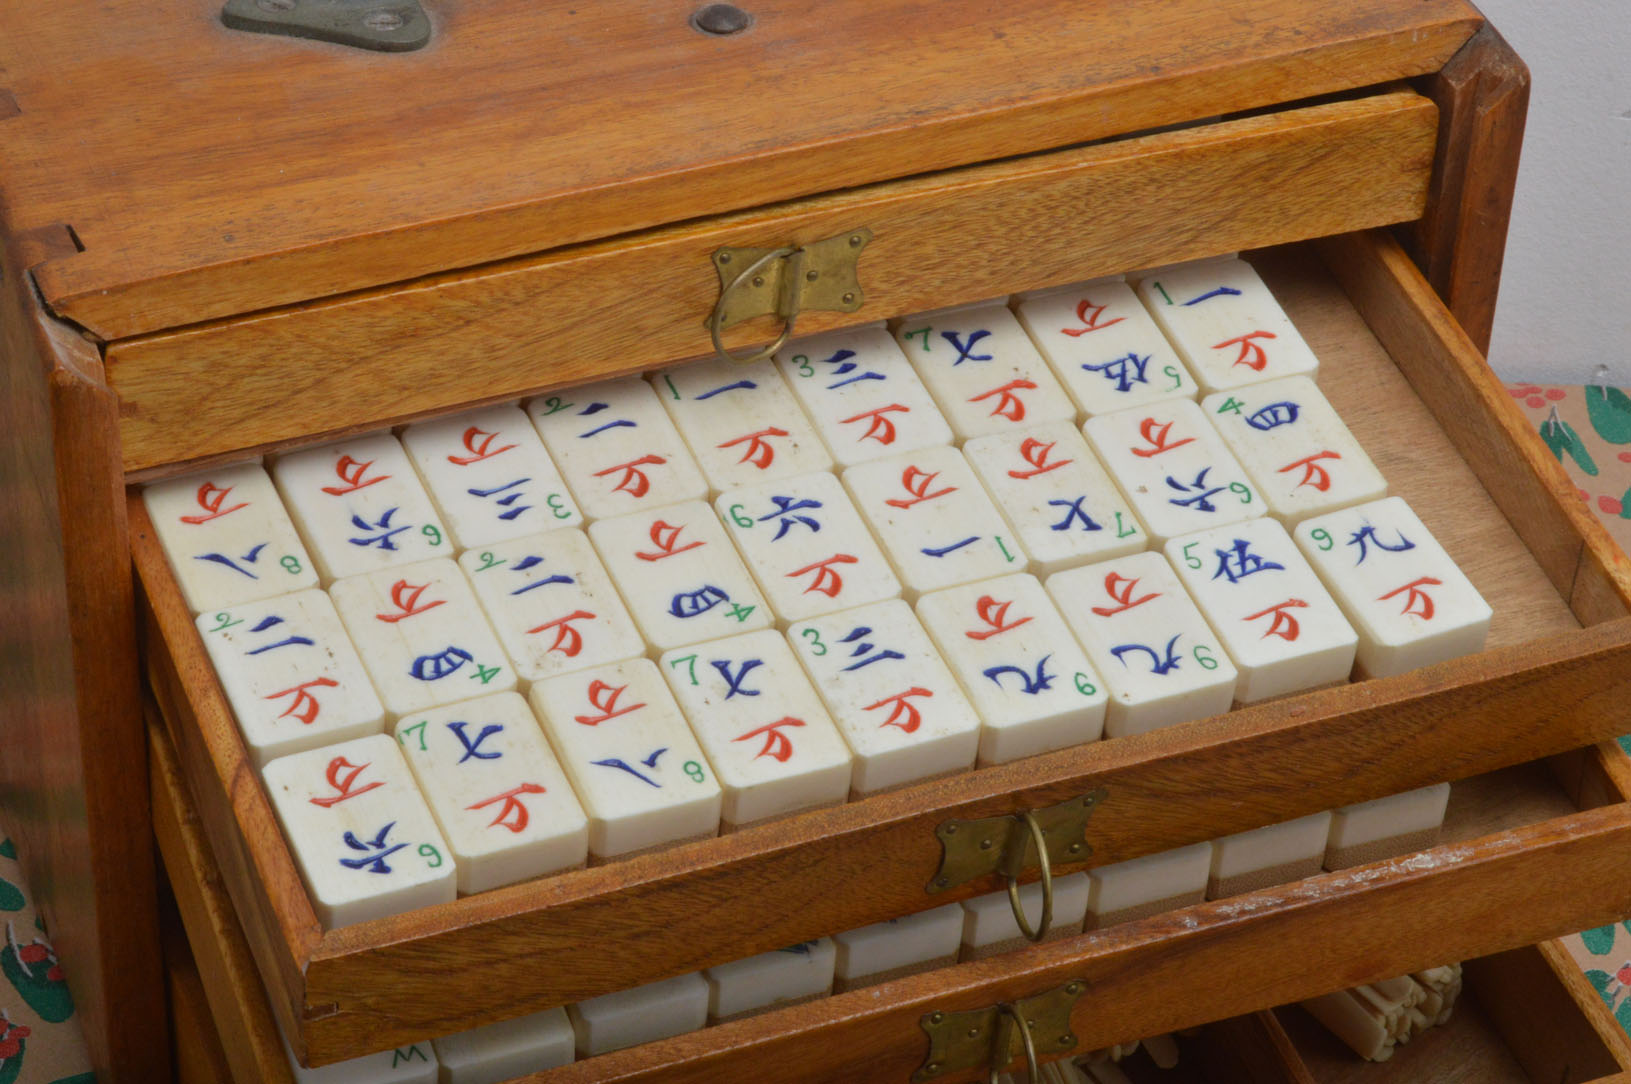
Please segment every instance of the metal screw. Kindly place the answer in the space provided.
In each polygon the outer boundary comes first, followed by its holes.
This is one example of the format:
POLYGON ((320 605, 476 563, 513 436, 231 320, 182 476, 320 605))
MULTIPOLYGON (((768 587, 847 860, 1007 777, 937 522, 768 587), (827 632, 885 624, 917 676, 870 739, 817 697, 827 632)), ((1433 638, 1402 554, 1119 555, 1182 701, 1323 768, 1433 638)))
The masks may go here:
POLYGON ((764 277, 761 275, 756 275, 752 281, 752 285, 755 287, 762 287, 764 283, 764 277))
POLYGON ((977 1027, 973 1027, 968 1031, 967 1035, 969 1039, 977 1038, 980 1033, 980 1029, 977 1027))
POLYGON ((943 833, 946 835, 954 835, 958 830, 958 825, 954 824, 948 824, 943 827, 943 833))
POLYGON ((727 252, 721 252, 718 257, 718 261, 722 264, 728 264, 731 260, 731 253, 727 252))
POLYGON ((924 1069, 925 1074, 933 1075, 938 1074, 941 1070, 941 1063, 937 1062, 929 1062, 924 1069))
POLYGON ((694 28, 710 35, 723 36, 733 35, 747 29, 753 24, 753 17, 743 10, 731 4, 718 3, 707 5, 695 12, 689 21, 694 28))
POLYGON ((1081 991, 1083 987, 1082 983, 1078 982, 1071 982, 1066 988, 1066 992, 1071 995, 1078 995, 1081 991))
POLYGON ((842 302, 847 305, 854 303, 855 299, 854 293, 850 292, 844 294, 842 297, 842 302))
POLYGON ((1082 843, 1072 843, 1068 849, 1069 853, 1074 854, 1079 852, 1082 848, 1082 843))
POLYGON ((819 271, 815 270, 811 270, 806 273, 806 280, 814 283, 819 277, 819 271))
POLYGON ((1073 1034, 1067 1033, 1060 1037, 1059 1044, 1062 1047, 1068 1047, 1072 1045, 1076 1042, 1076 1038, 1073 1034))
POLYGON ((297 0, 256 0, 256 6, 265 11, 272 12, 287 12, 293 10, 297 5, 297 0))
POLYGON ((857 247, 863 243, 863 239, 858 235, 852 235, 849 239, 849 243, 851 247, 857 247))
POLYGON ((937 887, 944 888, 949 886, 949 878, 943 876, 938 878, 935 883, 937 887))
POLYGON ((391 11, 380 10, 370 13, 364 17, 363 22, 365 26, 377 31, 386 32, 398 30, 404 25, 405 19, 400 15, 391 11))
POLYGON ((993 845, 993 840, 989 838, 982 840, 979 846, 981 850, 989 850, 993 845))
POLYGON ((929 1018, 931 1023, 936 1024, 940 1023, 944 1018, 944 1013, 936 1011, 930 1014, 929 1018))

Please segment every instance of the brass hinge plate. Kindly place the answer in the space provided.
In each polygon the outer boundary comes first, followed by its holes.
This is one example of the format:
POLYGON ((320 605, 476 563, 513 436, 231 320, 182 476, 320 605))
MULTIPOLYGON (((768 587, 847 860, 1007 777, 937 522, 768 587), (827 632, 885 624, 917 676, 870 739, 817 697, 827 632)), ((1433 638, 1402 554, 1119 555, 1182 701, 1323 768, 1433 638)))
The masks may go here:
MULTIPOLYGON (((971 820, 948 820, 935 830, 943 849, 942 861, 926 890, 932 895, 975 879, 1001 872, 1013 877, 1037 862, 1036 847, 1022 818, 1013 815, 971 820)), ((1092 849, 1086 840, 1086 827, 1093 811, 1108 795, 1103 787, 1053 806, 1033 811, 1033 816, 1041 827, 1051 866, 1081 862, 1091 855, 1092 849)))
POLYGON ((431 21, 418 0, 227 0, 220 16, 224 25, 236 30, 318 40, 372 51, 403 52, 420 49, 431 40, 431 21))
POLYGON ((720 248, 713 253, 713 263, 719 275, 722 298, 719 314, 719 327, 723 329, 756 317, 815 311, 856 312, 865 300, 858 276, 858 263, 861 252, 874 235, 870 229, 860 228, 809 244, 780 248, 720 248), (743 269, 775 253, 782 253, 749 278, 737 283, 743 269), (796 265, 799 282, 784 282, 784 278, 796 265), (803 257, 797 261, 789 258, 797 251, 803 257))
MULTIPOLYGON (((1023 1043, 1016 1026, 1007 1029, 1007 1050, 997 1050, 1004 1011, 1000 1005, 966 1012, 931 1012, 920 1018, 920 1025, 929 1037, 929 1052, 922 1066, 912 1075, 913 1084, 920 1084, 950 1073, 989 1067, 1001 1070, 1023 1051, 1023 1043)), ((1077 979, 1051 991, 1014 1002, 1013 1008, 1029 1031, 1034 1048, 1040 1057, 1063 1054, 1076 1046, 1077 1038, 1071 1028, 1071 1012, 1088 984, 1077 979)))

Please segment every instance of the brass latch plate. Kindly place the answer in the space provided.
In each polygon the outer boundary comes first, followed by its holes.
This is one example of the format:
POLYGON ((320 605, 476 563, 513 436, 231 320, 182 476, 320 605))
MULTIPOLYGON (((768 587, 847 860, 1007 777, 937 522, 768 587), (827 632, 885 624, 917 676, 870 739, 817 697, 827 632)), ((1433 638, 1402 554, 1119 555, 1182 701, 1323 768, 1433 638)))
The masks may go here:
POLYGON ((946 1074, 987 1067, 1002 1069, 1023 1051, 1025 1045, 1015 1018, 1025 1025, 1037 1056, 1059 1055, 1075 1047, 1077 1040, 1070 1023, 1073 1007, 1087 987, 1085 981, 1076 980, 1050 991, 1003 1006, 964 1012, 931 1012, 920 1018, 920 1025, 929 1037, 929 1052, 922 1066, 912 1075, 913 1084, 921 1084, 946 1074))
POLYGON ((783 316, 811 311, 856 312, 865 300, 858 276, 858 258, 873 235, 870 229, 860 228, 805 245, 780 248, 720 248, 713 253, 713 263, 720 277, 721 298, 717 323, 720 330, 760 316, 783 316), (742 272, 764 259, 766 263, 743 280, 742 272), (786 281, 795 273, 797 281, 786 281))
POLYGON ((235 30, 312 39, 374 51, 401 52, 416 50, 429 43, 432 33, 431 21, 418 0, 226 0, 221 17, 224 26, 235 30))
MULTIPOLYGON (((975 879, 1001 872, 1013 878, 1037 862, 1036 848, 1025 822, 1018 816, 1004 816, 971 820, 948 820, 937 827, 936 834, 943 847, 942 863, 926 889, 932 895, 975 879)), ((1108 796, 1105 787, 1031 813, 1041 827, 1051 865, 1062 865, 1084 861, 1093 852, 1086 840, 1086 826, 1093 811, 1108 796)))

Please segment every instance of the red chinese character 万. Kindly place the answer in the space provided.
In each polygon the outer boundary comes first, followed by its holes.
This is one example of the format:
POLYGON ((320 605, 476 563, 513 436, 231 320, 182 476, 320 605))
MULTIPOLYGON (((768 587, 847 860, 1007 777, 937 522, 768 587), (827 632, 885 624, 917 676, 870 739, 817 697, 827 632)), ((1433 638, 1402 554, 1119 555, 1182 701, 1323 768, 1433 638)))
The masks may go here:
POLYGON ((376 613, 376 619, 382 622, 393 624, 435 608, 443 604, 445 600, 439 599, 420 604, 420 599, 430 584, 412 585, 404 579, 400 579, 391 586, 391 601, 398 608, 394 613, 376 613))
POLYGON ((1021 390, 1034 390, 1038 387, 1034 382, 1024 379, 1016 379, 1005 384, 969 398, 968 403, 980 402, 994 396, 998 397, 989 415, 991 417, 1002 417, 1014 422, 1022 421, 1026 414, 1024 401, 1016 393, 1021 390))
POLYGON ((751 730, 731 740, 746 741, 759 736, 764 736, 764 744, 753 759, 768 756, 779 762, 786 763, 793 754, 793 746, 789 737, 781 732, 783 727, 798 728, 806 725, 803 721, 788 715, 779 720, 751 730))
POLYGON ((523 783, 513 789, 465 807, 472 812, 500 802, 504 803, 487 827, 503 827, 514 833, 521 833, 530 823, 529 812, 520 799, 521 795, 546 793, 546 787, 533 783, 523 783))
POLYGON ((931 492, 930 488, 940 472, 927 472, 915 466, 908 466, 903 471, 901 477, 902 487, 911 495, 911 499, 893 498, 886 500, 886 504, 904 510, 920 503, 938 498, 956 491, 958 486, 944 486, 931 492))
POLYGON ((582 634, 571 624, 575 621, 592 620, 596 617, 595 613, 579 609, 565 616, 549 621, 527 630, 529 634, 540 634, 547 631, 554 631, 555 639, 546 650, 546 654, 558 651, 569 658, 575 658, 581 650, 583 642, 582 634))
POLYGON ((909 734, 914 733, 921 725, 921 711, 910 701, 914 696, 932 697, 932 691, 921 687, 913 686, 905 691, 882 699, 872 704, 866 705, 864 709, 868 711, 878 710, 889 707, 890 715, 879 725, 880 729, 893 726, 909 734))
POLYGON ((1000 633, 1006 632, 1030 622, 1034 618, 1026 616, 1010 622, 1006 619, 1013 600, 999 602, 989 595, 983 595, 976 601, 976 614, 988 626, 984 629, 964 632, 967 638, 978 641, 984 641, 1000 633))
POLYGON ((834 599, 843 587, 842 577, 833 565, 858 563, 858 559, 851 555, 840 553, 786 574, 789 579, 813 573, 812 583, 805 587, 804 593, 817 592, 834 599))
POLYGON ((373 460, 359 461, 348 455, 342 455, 335 466, 335 472, 344 484, 340 486, 322 486, 322 492, 337 496, 349 494, 387 480, 393 476, 389 475, 378 475, 371 478, 367 477, 369 469, 373 464, 373 460))
POLYGON ((1378 597, 1378 601, 1385 601, 1406 592, 1402 615, 1413 615, 1425 620, 1431 620, 1436 612, 1433 598, 1423 589, 1428 586, 1442 586, 1442 581, 1436 578, 1425 576, 1416 579, 1378 597))
POLYGON ((181 516, 179 521, 193 525, 200 525, 248 506, 248 502, 240 502, 225 508, 221 507, 234 486, 221 487, 206 481, 199 486, 195 495, 197 503, 205 512, 198 514, 181 516))
POLYGON ((331 808, 336 804, 383 786, 383 781, 375 781, 357 786, 358 776, 371 765, 371 761, 355 766, 342 756, 331 759, 325 772, 327 784, 337 793, 328 796, 311 798, 309 803, 324 808, 331 808))
POLYGON ((604 477, 621 471, 619 479, 612 488, 612 492, 625 492, 636 498, 642 498, 649 490, 649 477, 640 467, 666 464, 666 457, 654 454, 647 454, 630 461, 612 466, 592 473, 593 477, 604 477))
POLYGON ((469 455, 460 456, 454 455, 447 456, 448 461, 454 465, 465 466, 491 458, 516 447, 512 442, 496 449, 491 446, 498 437, 496 433, 485 431, 472 425, 465 430, 462 436, 462 443, 469 455))
POLYGON ((1111 607, 1093 606, 1092 612, 1100 616, 1108 617, 1128 610, 1160 597, 1160 592, 1150 592, 1133 599, 1133 595, 1139 581, 1139 577, 1125 577, 1113 571, 1106 575, 1103 586, 1107 594, 1117 605, 1111 607))
POLYGON ((1296 488, 1311 486, 1321 492, 1327 492, 1332 481, 1328 472, 1319 462, 1325 459, 1341 459, 1340 453, 1329 451, 1323 451, 1295 461, 1277 470, 1277 473, 1287 473, 1300 466, 1304 473, 1296 488))
POLYGON ((1230 367, 1244 365, 1257 372, 1262 372, 1266 365, 1267 359, 1264 349, 1254 340, 1278 338, 1273 332, 1259 330, 1214 344, 1212 348, 1221 350, 1233 346, 1238 346, 1240 351, 1230 367))
POLYGON ((1243 618, 1246 622, 1266 617, 1271 617, 1270 624, 1262 637, 1277 636, 1289 642, 1295 642, 1300 634, 1300 626, 1295 617, 1289 611, 1295 608, 1306 608, 1309 604, 1302 599, 1292 598, 1243 618))
POLYGON ((886 415, 893 412, 909 412, 909 407, 898 403, 893 403, 872 410, 864 411, 847 418, 840 419, 840 424, 852 424, 864 420, 868 421, 868 430, 857 438, 857 442, 870 438, 883 445, 890 445, 895 441, 897 434, 895 422, 886 415))
POLYGON ((600 715, 575 715, 574 719, 577 723, 588 726, 595 726, 610 719, 631 713, 646 706, 643 702, 618 707, 618 701, 628 688, 628 684, 613 686, 599 679, 593 679, 587 689, 587 697, 592 707, 599 711, 600 715))
POLYGON ((721 449, 731 448, 744 442, 748 443, 737 463, 749 463, 761 470, 767 469, 774 460, 774 447, 767 441, 769 437, 789 437, 788 431, 775 427, 768 427, 721 443, 716 446, 721 449))
POLYGON ((1170 441, 1170 431, 1175 423, 1171 422, 1158 425, 1153 417, 1146 417, 1141 422, 1139 428, 1140 436, 1149 444, 1148 448, 1129 448, 1133 455, 1143 458, 1150 458, 1194 442, 1195 438, 1189 437, 1174 441, 1170 441))
POLYGON ((311 725, 319 715, 321 704, 309 690, 313 688, 337 687, 339 682, 327 677, 320 677, 265 696, 264 699, 275 700, 285 696, 292 696, 291 702, 277 718, 293 717, 306 725, 311 725))
POLYGON ((1070 464, 1074 460, 1066 458, 1049 461, 1057 442, 1044 442, 1034 437, 1026 437, 1020 447, 1020 455, 1031 468, 1027 470, 1008 469, 1007 474, 1017 480, 1026 480, 1070 464))

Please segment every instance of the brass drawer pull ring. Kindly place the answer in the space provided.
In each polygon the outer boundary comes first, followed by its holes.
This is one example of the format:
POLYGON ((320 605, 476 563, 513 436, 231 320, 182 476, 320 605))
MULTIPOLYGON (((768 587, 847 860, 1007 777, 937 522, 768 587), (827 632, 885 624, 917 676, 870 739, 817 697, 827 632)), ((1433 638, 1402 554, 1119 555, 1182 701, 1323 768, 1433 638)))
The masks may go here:
POLYGON ((798 315, 808 311, 858 312, 865 300, 858 276, 859 256, 874 234, 864 227, 806 244, 788 244, 768 249, 722 247, 714 251, 710 260, 720 279, 720 294, 705 322, 718 357, 748 365, 770 357, 791 339, 798 315), (732 355, 723 344, 722 332, 739 323, 763 316, 776 316, 784 322, 780 333, 772 344, 742 356, 732 355))
POLYGON ((1053 883, 1050 860, 1047 851, 1044 831, 1031 811, 1027 810, 1019 815, 1029 832, 1029 842, 1034 843, 1038 855, 1041 875, 1042 908, 1038 926, 1034 930, 1027 919, 1020 899, 1017 873, 1024 868, 1027 848, 1023 845, 1011 849, 1013 856, 1006 864, 1014 868, 1003 870, 1007 883, 1007 893, 1016 922, 1022 934, 1031 942, 1040 942, 1050 930, 1053 914, 1053 883))
POLYGON ((998 1061, 1002 1060, 1001 1053, 1010 1049, 1012 1031, 1017 1030, 1022 1043, 1027 1069, 1028 1084, 1040 1084, 1040 1070, 1031 1029, 1019 1007, 1009 1001, 998 1004, 998 1030, 993 1048, 997 1053, 989 1070, 988 1084, 998 1084, 1000 1077, 998 1061))
POLYGON ((795 285, 802 270, 804 255, 802 248, 784 247, 768 251, 743 269, 724 287, 708 321, 708 325, 714 349, 720 357, 741 364, 750 364, 770 357, 791 339, 798 313, 795 285), (791 272, 782 277, 785 284, 776 312, 784 321, 782 331, 771 344, 745 356, 733 355, 724 345, 721 337, 727 302, 735 291, 755 276, 759 276, 773 262, 784 257, 790 258, 791 272))

